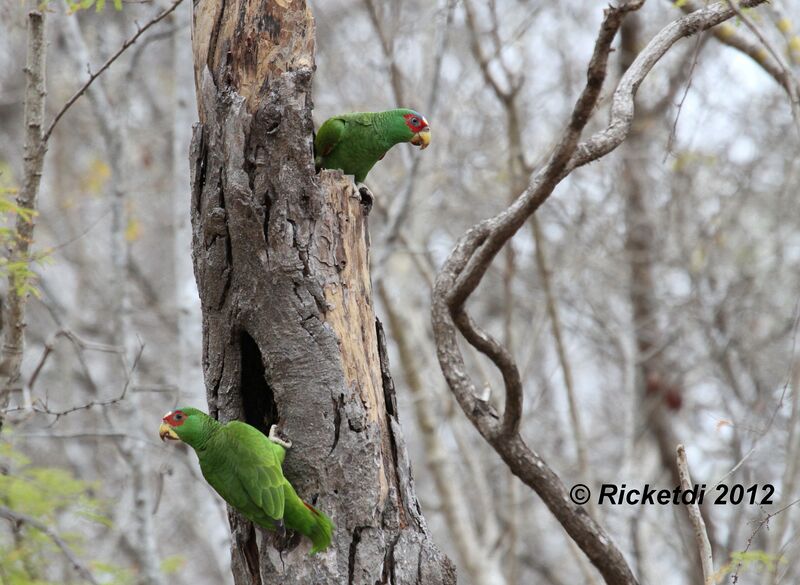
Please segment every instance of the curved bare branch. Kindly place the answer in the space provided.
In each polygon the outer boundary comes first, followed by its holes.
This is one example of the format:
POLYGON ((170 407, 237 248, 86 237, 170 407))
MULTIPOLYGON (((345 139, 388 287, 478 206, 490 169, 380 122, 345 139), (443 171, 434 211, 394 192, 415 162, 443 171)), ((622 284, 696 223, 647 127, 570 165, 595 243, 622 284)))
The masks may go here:
MULTIPOLYGON (((459 239, 438 274, 432 298, 432 321, 439 362, 449 386, 468 418, 508 465, 512 471, 539 495, 564 528, 609 584, 633 584, 637 582, 622 554, 602 528, 581 507, 572 503, 560 478, 535 451, 526 445, 519 433, 523 391, 519 370, 507 348, 478 327, 466 312, 465 304, 480 283, 495 256, 548 197, 559 183, 575 169, 611 152, 624 141, 630 130, 634 114, 634 99, 639 86, 655 65, 677 41, 717 25, 736 14, 727 2, 719 2, 685 16, 664 27, 646 46, 627 70, 614 91, 609 125, 580 144, 580 135, 594 111, 606 74, 611 44, 626 14, 641 7, 643 0, 607 8, 588 68, 586 84, 574 107, 568 124, 549 159, 531 178, 528 186, 510 206, 494 217, 475 224, 459 239), (475 384, 469 375, 458 342, 458 332, 476 349, 491 359, 503 376, 506 393, 506 404, 502 419, 492 406, 480 398, 475 384)), ((759 5, 765 0, 749 0, 740 4, 747 7, 759 5)))

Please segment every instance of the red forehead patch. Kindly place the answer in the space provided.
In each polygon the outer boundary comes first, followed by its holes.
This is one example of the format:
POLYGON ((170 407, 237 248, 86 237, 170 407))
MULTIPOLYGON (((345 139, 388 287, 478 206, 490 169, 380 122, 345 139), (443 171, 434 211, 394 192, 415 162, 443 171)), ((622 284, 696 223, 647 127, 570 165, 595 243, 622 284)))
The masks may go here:
POLYGON ((407 126, 415 133, 420 131, 428 126, 427 120, 423 116, 418 114, 408 113, 403 116, 406 121, 407 126))
POLYGON ((182 425, 185 421, 187 417, 185 413, 180 410, 176 410, 168 413, 164 416, 162 420, 167 424, 173 427, 177 427, 182 425))

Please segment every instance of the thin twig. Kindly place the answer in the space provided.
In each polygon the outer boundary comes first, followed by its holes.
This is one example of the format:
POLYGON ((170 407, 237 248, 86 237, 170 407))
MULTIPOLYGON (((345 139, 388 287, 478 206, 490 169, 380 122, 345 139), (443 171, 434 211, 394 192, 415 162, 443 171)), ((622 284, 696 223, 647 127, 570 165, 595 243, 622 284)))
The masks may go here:
POLYGON ((726 0, 727 3, 737 16, 753 33, 759 40, 779 66, 783 80, 783 84, 789 93, 791 110, 796 129, 800 136, 800 97, 798 94, 798 81, 794 76, 780 53, 767 38, 750 16, 741 10, 741 5, 733 0, 726 0))
POLYGON ((703 45, 703 41, 707 36, 704 31, 697 36, 687 80, 682 96, 678 103, 672 127, 668 137, 665 155, 663 161, 664 163, 671 152, 677 132, 677 127, 682 110, 692 84, 694 72, 696 68, 700 51, 703 45))
POLYGON ((60 120, 77 100, 81 97, 98 77, 107 69, 132 45, 136 42, 139 37, 151 27, 165 18, 175 10, 180 5, 183 0, 175 0, 172 4, 154 17, 143 26, 137 25, 137 32, 129 38, 120 46, 118 50, 107 59, 96 72, 90 73, 89 77, 84 83, 61 108, 56 114, 44 133, 43 138, 44 142, 47 142, 55 127, 60 120))
POLYGON ((155 447, 159 447, 162 445, 156 440, 149 440, 146 438, 125 433, 109 432, 94 432, 72 433, 23 433, 15 432, 14 437, 18 439, 34 439, 61 440, 73 440, 96 439, 100 440, 111 439, 117 440, 122 439, 140 442, 155 447))
POLYGON ((585 437, 573 381, 572 370, 568 357, 562 334, 562 327, 556 297, 552 290, 551 273, 544 248, 545 242, 536 214, 531 219, 531 224, 534 236, 536 261, 545 296, 545 302, 553 336, 567 394, 570 416, 572 424, 579 469, 582 476, 588 483, 593 483, 588 479, 589 469, 585 437))
MULTIPOLYGON (((711 32, 719 42, 735 49, 748 56, 778 83, 791 95, 792 91, 791 86, 787 84, 787 80, 784 76, 781 68, 760 45, 736 30, 732 25, 726 23, 711 29, 711 32)), ((672 0, 684 13, 688 14, 698 11, 703 5, 693 0, 672 0)))
POLYGON ((366 9, 369 15, 375 31, 378 36, 384 57, 388 64, 390 78, 390 82, 398 108, 399 107, 405 107, 403 91, 403 76, 397 64, 397 60, 394 56, 394 39, 388 38, 383 26, 374 0, 363 0, 366 9))
MULTIPOLYGON (((800 502, 800 497, 791 502, 774 512, 770 513, 765 513, 765 517, 760 520, 755 529, 748 538, 745 549, 739 554, 742 556, 749 551, 750 548, 755 537, 765 525, 767 525, 772 518, 782 513, 800 502)), ((731 583, 734 585, 738 582, 738 575, 744 561, 740 558, 734 571, 731 578, 731 583)))
MULTIPOLYGON (((388 263, 402 237, 402 230, 410 209, 419 175, 418 170, 423 158, 415 156, 406 171, 406 183, 398 197, 394 198, 387 212, 386 225, 382 235, 382 240, 373 269, 373 281, 377 283, 385 278, 388 263)), ((456 2, 452 0, 442 0, 445 4, 437 31, 436 49, 433 58, 433 70, 429 93, 425 102, 426 113, 432 121, 436 113, 440 91, 442 65, 448 42, 450 27, 456 2)), ((402 73, 397 68, 391 47, 382 40, 385 58, 390 62, 391 85, 395 103, 403 106, 402 86, 395 83, 395 76, 402 78, 402 73)), ((376 33, 381 39, 385 37, 372 0, 364 0, 370 10, 370 14, 376 33)))
POLYGON ((82 563, 74 552, 58 534, 42 522, 35 518, 26 514, 14 511, 5 506, 0 506, 0 516, 12 522, 25 524, 42 533, 52 540, 61 551, 81 578, 93 585, 100 585, 94 577, 89 569, 82 563))
POLYGON ((33 371, 27 385, 30 390, 32 390, 49 356, 55 348, 55 342, 61 337, 65 337, 79 350, 90 350, 108 353, 121 353, 123 348, 116 346, 105 344, 86 341, 73 332, 67 329, 60 329, 45 343, 42 355, 39 361, 33 371))
POLYGON ((113 405, 122 401, 126 398, 128 392, 131 385, 132 376, 138 365, 142 356, 145 346, 141 342, 139 348, 135 356, 132 364, 127 373, 127 377, 122 390, 120 394, 115 397, 104 400, 95 400, 76 406, 71 407, 63 410, 52 410, 45 403, 40 400, 35 400, 31 407, 17 407, 5 410, 5 414, 17 412, 25 410, 31 410, 38 413, 50 415, 55 417, 51 424, 55 424, 60 418, 73 412, 90 409, 94 407, 104 407, 113 405))

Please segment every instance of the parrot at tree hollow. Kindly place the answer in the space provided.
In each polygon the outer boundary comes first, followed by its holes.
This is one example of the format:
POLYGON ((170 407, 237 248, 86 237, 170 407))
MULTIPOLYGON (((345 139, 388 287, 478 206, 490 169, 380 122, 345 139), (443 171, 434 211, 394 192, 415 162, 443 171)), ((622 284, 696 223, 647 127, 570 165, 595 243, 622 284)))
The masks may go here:
POLYGON ((222 498, 249 520, 268 530, 281 530, 285 527, 309 537, 313 543, 311 555, 323 550, 330 545, 334 526, 331 520, 323 513, 299 498, 294 489, 284 476, 281 468, 289 443, 274 436, 276 427, 272 427, 269 438, 252 426, 240 421, 233 421, 223 424, 196 408, 182 408, 167 413, 163 418, 159 430, 160 439, 180 440, 192 447, 197 454, 203 476, 222 498))
POLYGON ((407 109, 395 109, 381 112, 361 112, 338 115, 326 120, 319 129, 314 140, 315 160, 316 169, 340 169, 346 174, 353 174, 357 183, 362 183, 371 169, 395 145, 406 141, 423 149, 429 145, 431 133, 428 123, 424 116, 413 110, 407 109))

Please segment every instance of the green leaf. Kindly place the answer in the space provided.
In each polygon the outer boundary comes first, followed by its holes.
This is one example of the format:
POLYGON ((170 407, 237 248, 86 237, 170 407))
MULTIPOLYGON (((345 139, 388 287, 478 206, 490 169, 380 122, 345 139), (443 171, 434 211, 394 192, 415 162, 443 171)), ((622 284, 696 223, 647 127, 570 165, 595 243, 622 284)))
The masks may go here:
MULTIPOLYGON (((78 479, 68 470, 56 467, 36 466, 14 447, 11 434, 4 430, 0 438, 0 503, 14 511, 31 516, 56 531, 80 557, 92 548, 79 524, 83 521, 109 526, 112 522, 102 513, 108 504, 95 497, 98 485, 78 479), (73 526, 73 531, 58 530, 59 525, 73 526)), ((60 552, 49 536, 23 523, 11 538, 9 531, 12 527, 7 523, 0 523, 0 566, 2 570, 2 582, 15 585, 63 585, 63 581, 50 581, 46 576, 50 572, 44 569, 53 564, 53 559, 60 558, 60 552)), ((101 582, 116 585, 130 585, 133 581, 133 574, 131 570, 87 558, 87 563, 101 582)), ((177 566, 177 560, 173 560, 171 566, 177 566)))
POLYGON ((187 562, 186 558, 179 555, 175 555, 166 558, 161 561, 161 571, 166 574, 171 574, 176 573, 185 566, 187 562))

